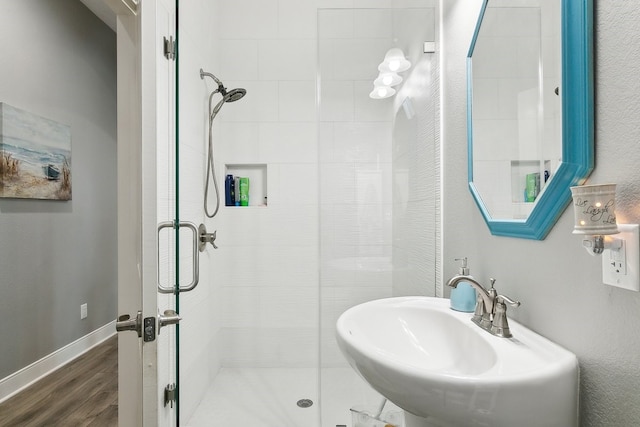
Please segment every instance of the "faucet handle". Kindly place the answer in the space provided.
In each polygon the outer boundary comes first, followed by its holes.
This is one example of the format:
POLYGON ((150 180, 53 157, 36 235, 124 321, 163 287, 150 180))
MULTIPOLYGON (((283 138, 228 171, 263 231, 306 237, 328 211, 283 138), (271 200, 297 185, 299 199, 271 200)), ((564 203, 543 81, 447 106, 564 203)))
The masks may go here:
POLYGON ((513 337, 510 330, 506 313, 507 309, 506 304, 516 307, 520 306, 520 302, 512 300, 512 299, 503 295, 498 295, 496 298, 496 302, 495 311, 492 324, 490 330, 492 334, 500 337, 507 338, 513 337))
POLYGON ((494 286, 496 279, 494 278, 490 278, 490 287, 487 291, 491 299, 495 302, 498 294, 497 291, 494 286))
POLYGON ((506 303, 513 307, 517 307, 521 305, 522 304, 518 301, 512 300, 512 299, 506 296, 502 295, 497 295, 496 300, 499 303, 506 303))

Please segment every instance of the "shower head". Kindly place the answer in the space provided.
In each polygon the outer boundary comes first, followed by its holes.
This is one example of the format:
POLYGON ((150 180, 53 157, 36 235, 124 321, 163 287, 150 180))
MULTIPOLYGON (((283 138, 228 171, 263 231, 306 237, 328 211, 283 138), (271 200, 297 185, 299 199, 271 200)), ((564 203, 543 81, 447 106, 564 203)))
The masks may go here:
POLYGON ((243 88, 237 88, 229 91, 225 94, 223 95, 223 99, 227 102, 234 102, 244 97, 247 91, 243 88))
POLYGON ((209 77, 213 79, 219 87, 209 95, 209 102, 211 114, 210 116, 211 121, 219 111, 223 104, 227 102, 234 102, 244 97, 246 93, 246 90, 242 88, 238 88, 227 91, 223 84, 217 77, 210 73, 203 71, 203 69, 200 69, 200 76, 202 80, 205 77, 209 77), (223 97, 213 109, 211 109, 211 103, 213 95, 219 92, 223 97))
POLYGON ((216 83, 218 85, 218 89, 213 93, 219 93, 222 95, 225 102, 233 102, 238 100, 242 98, 246 94, 246 90, 241 88, 235 89, 228 91, 224 86, 222 82, 217 77, 210 73, 203 71, 203 69, 200 69, 200 76, 202 80, 205 77, 209 77, 213 79, 216 83))
MULTIPOLYGON (((224 94, 221 90, 220 93, 224 96, 216 105, 211 111, 211 121, 215 117, 221 108, 224 103, 230 102, 234 102, 244 97, 246 93, 246 90, 242 88, 236 88, 238 89, 233 89, 227 92, 225 89, 224 94)), ((211 104, 211 100, 213 96, 216 92, 213 92, 210 96, 210 106, 211 104)))

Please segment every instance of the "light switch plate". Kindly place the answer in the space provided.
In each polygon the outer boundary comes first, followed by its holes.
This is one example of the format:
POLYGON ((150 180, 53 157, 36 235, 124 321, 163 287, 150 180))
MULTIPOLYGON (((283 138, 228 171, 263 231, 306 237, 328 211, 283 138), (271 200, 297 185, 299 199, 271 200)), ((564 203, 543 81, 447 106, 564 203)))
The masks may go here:
POLYGON ((620 250, 616 251, 607 249, 602 252, 603 283, 607 285, 618 287, 634 291, 640 291, 640 226, 637 224, 619 224, 618 228, 621 233, 610 236, 615 239, 620 239, 624 241, 620 250))

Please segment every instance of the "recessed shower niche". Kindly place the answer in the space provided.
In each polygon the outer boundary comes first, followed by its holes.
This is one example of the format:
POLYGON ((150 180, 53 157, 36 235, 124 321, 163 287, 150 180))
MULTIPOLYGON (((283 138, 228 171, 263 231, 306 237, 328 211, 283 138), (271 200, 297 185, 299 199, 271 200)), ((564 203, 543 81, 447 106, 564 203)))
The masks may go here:
MULTIPOLYGON (((223 183, 228 175, 232 175, 235 177, 242 177, 249 178, 249 196, 248 207, 262 207, 267 206, 267 164, 248 163, 246 164, 225 164, 225 173, 223 183)), ((225 206, 228 207, 247 207, 245 206, 225 206)), ((225 191, 223 187, 221 190, 221 195, 225 191)))

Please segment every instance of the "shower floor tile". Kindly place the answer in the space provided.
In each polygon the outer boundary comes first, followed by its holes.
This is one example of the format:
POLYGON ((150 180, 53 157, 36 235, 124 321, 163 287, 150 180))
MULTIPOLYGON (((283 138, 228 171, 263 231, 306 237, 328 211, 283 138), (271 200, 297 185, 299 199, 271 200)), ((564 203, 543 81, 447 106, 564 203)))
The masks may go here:
POLYGON ((282 369, 264 368, 248 369, 224 368, 219 373, 188 423, 188 427, 229 426, 275 427, 292 427, 315 426, 318 415, 317 394, 318 385, 317 371, 313 369, 282 369), (314 405, 308 408, 299 408, 296 403, 299 399, 310 399, 314 401, 314 405))
MULTIPOLYGON (((380 394, 374 390, 349 367, 343 368, 326 368, 322 370, 322 397, 321 401, 322 419, 322 427, 333 427, 344 424, 348 427, 352 427, 352 418, 350 409, 353 408, 371 413, 375 413, 383 398, 380 394)), ((401 410, 391 402, 387 402, 384 408, 385 411, 394 410, 401 410)))
MULTIPOLYGON (((242 368, 225 368, 220 371, 212 385, 208 389, 186 427, 236 426, 259 427, 318 427, 318 411, 322 410, 322 427, 334 427, 341 424, 351 427, 351 417, 350 408, 356 406, 376 409, 382 397, 359 378, 351 368, 324 368, 321 373, 323 388, 321 409, 318 403, 318 373, 316 369, 242 368), (301 399, 311 399, 314 403, 310 408, 299 408, 296 403, 301 399)), ((389 403, 385 409, 387 410, 395 406, 389 403)))

